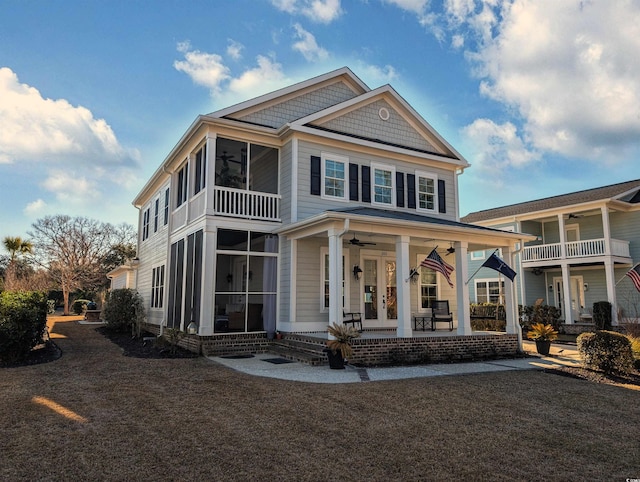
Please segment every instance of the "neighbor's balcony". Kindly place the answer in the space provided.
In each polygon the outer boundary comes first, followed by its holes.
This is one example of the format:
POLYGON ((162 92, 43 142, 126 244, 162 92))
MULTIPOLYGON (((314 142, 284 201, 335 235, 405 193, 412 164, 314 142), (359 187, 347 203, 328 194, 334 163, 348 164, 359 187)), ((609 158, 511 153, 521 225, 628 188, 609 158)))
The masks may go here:
POLYGON ((214 214, 219 215, 258 220, 275 221, 280 221, 280 204, 281 196, 277 194, 266 193, 228 187, 215 186, 212 197, 213 205, 210 206, 214 214))
POLYGON ((522 254, 522 259, 523 263, 565 259, 587 258, 601 256, 610 256, 630 258, 629 241, 610 239, 611 252, 607 252, 606 247, 605 238, 600 239, 595 239, 567 242, 565 244, 565 257, 562 256, 562 248, 561 243, 555 243, 524 247, 522 254))

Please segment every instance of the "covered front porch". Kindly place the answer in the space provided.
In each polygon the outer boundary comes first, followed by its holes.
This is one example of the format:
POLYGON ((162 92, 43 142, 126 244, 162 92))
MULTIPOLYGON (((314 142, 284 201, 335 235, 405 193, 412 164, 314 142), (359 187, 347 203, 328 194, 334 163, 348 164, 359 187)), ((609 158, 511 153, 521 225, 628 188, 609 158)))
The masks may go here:
MULTIPOLYGON (((470 321, 467 252, 500 247, 505 261, 513 266, 512 256, 518 243, 530 236, 471 225, 441 218, 370 208, 356 208, 340 211, 330 211, 283 229, 279 233, 287 240, 290 254, 290 300, 287 316, 279 320, 278 329, 286 333, 323 333, 327 337, 326 327, 332 323, 342 324, 346 313, 359 312, 368 340, 373 332, 392 336, 397 340, 429 337, 430 331, 421 332, 415 329, 415 317, 425 317, 435 300, 447 300, 454 322, 454 332, 446 331, 450 337, 465 337, 478 336, 472 331, 470 321), (450 286, 441 274, 419 265, 434 249, 454 267, 450 286), (310 272, 309 267, 319 251, 321 255, 320 272, 310 272), (317 305, 313 304, 314 295, 320 298, 317 305)), ((512 283, 506 283, 505 290, 507 321, 506 326, 507 334, 520 336, 512 283)))

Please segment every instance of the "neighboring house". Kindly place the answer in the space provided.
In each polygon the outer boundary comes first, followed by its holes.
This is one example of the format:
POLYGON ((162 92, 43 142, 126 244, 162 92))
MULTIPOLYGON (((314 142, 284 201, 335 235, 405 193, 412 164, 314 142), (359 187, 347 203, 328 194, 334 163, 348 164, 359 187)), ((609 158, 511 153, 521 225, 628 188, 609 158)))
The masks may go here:
MULTIPOLYGON (((467 252, 499 247, 507 257, 524 235, 459 222, 458 177, 469 163, 445 140, 389 85, 371 90, 346 67, 219 111, 197 117, 133 202, 140 211, 137 288, 147 302, 149 324, 184 329, 193 320, 199 335, 208 337, 230 333, 325 332, 329 323, 342 323, 345 312, 362 312, 364 329, 390 329, 400 337, 412 337, 412 315, 424 314, 434 299, 448 300, 459 335, 470 335, 467 252), (410 281, 410 272, 435 248, 455 269, 452 289, 439 273, 424 269, 410 281)), ((514 316, 508 319, 508 333, 516 333, 514 316)))
MULTIPOLYGON (((613 305, 612 315, 615 324, 619 316, 637 318, 638 294, 629 279, 624 276, 631 266, 640 260, 640 179, 616 184, 472 213, 462 218, 464 222, 500 229, 525 232, 537 236, 536 240, 525 242, 521 252, 516 257, 518 303, 531 305, 539 299, 560 309, 564 321, 568 324, 591 320, 593 302, 608 301, 613 305)), ((501 300, 503 281, 492 271, 482 268, 469 284, 471 302, 495 302, 501 300)), ((469 268, 473 274, 491 251, 471 251, 469 268)))
POLYGON ((135 288, 136 284, 137 266, 137 261, 132 261, 128 263, 120 266, 107 273, 107 278, 110 278, 110 289, 135 288))

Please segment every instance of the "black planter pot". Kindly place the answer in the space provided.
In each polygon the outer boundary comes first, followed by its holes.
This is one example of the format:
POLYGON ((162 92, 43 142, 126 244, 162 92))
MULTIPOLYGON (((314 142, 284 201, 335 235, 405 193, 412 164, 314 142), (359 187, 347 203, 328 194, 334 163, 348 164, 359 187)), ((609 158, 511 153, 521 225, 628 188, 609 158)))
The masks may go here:
POLYGON ((538 353, 545 356, 548 356, 550 351, 551 341, 547 340, 536 340, 536 348, 538 353))
POLYGON ((340 350, 338 350, 335 352, 328 348, 324 350, 327 354, 330 369, 344 369, 345 367, 344 359, 340 350))

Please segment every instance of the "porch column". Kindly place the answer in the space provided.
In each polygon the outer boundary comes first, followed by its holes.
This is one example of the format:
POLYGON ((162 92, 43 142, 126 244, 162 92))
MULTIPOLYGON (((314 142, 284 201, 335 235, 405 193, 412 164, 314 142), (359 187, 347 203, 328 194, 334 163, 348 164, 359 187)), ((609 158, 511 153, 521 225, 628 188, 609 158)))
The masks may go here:
POLYGON ((604 240, 605 246, 605 255, 609 256, 613 255, 611 247, 611 236, 609 215, 608 206, 601 206, 601 212, 603 231, 604 240))
POLYGON ((216 274, 216 261, 217 231, 205 228, 203 235, 203 244, 202 267, 203 276, 199 326, 198 327, 198 334, 201 336, 209 336, 213 334, 213 324, 216 316, 215 309, 215 292, 216 288, 215 284, 216 274))
MULTIPOLYGON (((517 334, 519 329, 517 322, 517 317, 514 310, 514 302, 515 288, 514 290, 515 277, 513 282, 505 276, 503 277, 505 285, 504 290, 504 294, 506 321, 506 333, 511 334, 517 334)), ((512 257, 510 247, 502 247, 503 259, 507 260, 507 264, 514 266, 512 257)))
MULTIPOLYGON (((571 302, 571 284, 570 271, 569 266, 566 261, 563 261, 561 267, 562 271, 563 285, 563 308, 565 323, 568 324, 574 324, 571 302)), ((563 250, 564 253, 564 247, 563 250)))
POLYGON ((397 337, 402 338, 408 338, 412 337, 410 286, 409 274, 410 270, 409 248, 410 238, 409 236, 404 235, 396 237, 396 278, 397 300, 397 337))
POLYGON ((607 297, 609 302, 612 306, 612 324, 617 325, 618 323, 616 294, 614 266, 612 259, 610 257, 606 257, 604 263, 606 280, 607 290, 607 297))
POLYGON ((329 247, 329 324, 337 323, 341 325, 343 317, 342 294, 342 245, 340 231, 334 228, 328 229, 329 247))
POLYGON ((566 259, 566 234, 564 220, 564 214, 558 214, 557 217, 558 218, 559 234, 561 253, 561 259, 566 259))
POLYGON ((455 251, 455 260, 456 264, 455 268, 456 280, 457 318, 458 323, 457 332, 458 335, 471 335, 472 331, 470 321, 470 299, 468 286, 465 284, 468 278, 468 243, 465 241, 458 241, 454 243, 455 251))

